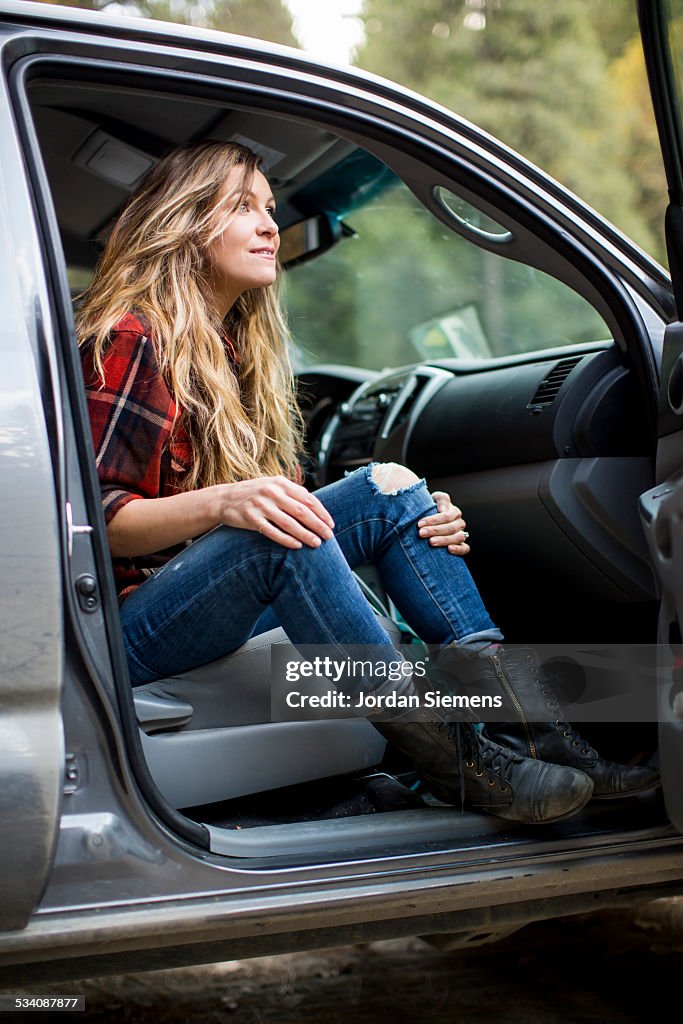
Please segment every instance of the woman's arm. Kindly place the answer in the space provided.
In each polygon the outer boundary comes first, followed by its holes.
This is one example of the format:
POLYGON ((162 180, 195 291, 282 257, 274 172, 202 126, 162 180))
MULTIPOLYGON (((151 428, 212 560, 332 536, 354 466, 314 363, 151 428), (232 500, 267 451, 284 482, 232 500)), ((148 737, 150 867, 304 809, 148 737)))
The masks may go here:
POLYGON ((163 454, 176 418, 177 408, 157 366, 154 349, 144 324, 135 315, 127 314, 114 329, 104 362, 102 379, 95 368, 90 350, 84 349, 84 375, 95 453, 111 552, 114 557, 131 557, 158 552, 197 536, 221 524, 256 531, 286 547, 317 546, 321 538, 328 539, 334 523, 321 502, 300 485, 282 476, 259 478, 158 497, 161 487, 163 454))
POLYGON ((118 510, 107 526, 109 545, 113 557, 132 557, 160 551, 200 535, 218 524, 213 511, 210 492, 211 488, 158 498, 143 498, 129 501, 118 510))
POLYGON ((214 527, 222 524, 258 532, 286 547, 298 548, 305 544, 314 547, 332 536, 333 520, 321 502, 302 486, 280 475, 220 485, 160 498, 143 498, 129 501, 120 508, 108 524, 108 536, 112 557, 131 557, 160 551, 206 532, 214 527))

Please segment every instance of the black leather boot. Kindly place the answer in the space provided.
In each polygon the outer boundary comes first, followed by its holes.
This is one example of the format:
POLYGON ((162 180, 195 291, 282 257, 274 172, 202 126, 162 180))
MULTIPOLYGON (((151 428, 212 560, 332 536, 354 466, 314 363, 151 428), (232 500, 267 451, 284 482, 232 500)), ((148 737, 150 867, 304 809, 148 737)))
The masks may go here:
POLYGON ((487 738, 512 749, 523 756, 579 769, 590 777, 594 784, 593 797, 600 799, 626 797, 655 788, 661 783, 656 768, 645 765, 631 766, 605 760, 570 724, 562 719, 562 712, 549 683, 544 677, 536 653, 530 649, 506 649, 499 647, 493 654, 484 656, 480 655, 461 660, 459 666, 454 659, 448 671, 454 671, 465 690, 475 680, 487 693, 495 690, 502 695, 510 717, 509 722, 488 722, 483 731, 487 738))
POLYGON ((469 722, 434 721, 432 712, 420 711, 389 722, 372 722, 389 742, 411 758, 420 777, 438 799, 513 821, 527 823, 544 823, 566 818, 580 810, 591 798, 593 787, 591 780, 583 772, 522 756, 477 733, 469 722))

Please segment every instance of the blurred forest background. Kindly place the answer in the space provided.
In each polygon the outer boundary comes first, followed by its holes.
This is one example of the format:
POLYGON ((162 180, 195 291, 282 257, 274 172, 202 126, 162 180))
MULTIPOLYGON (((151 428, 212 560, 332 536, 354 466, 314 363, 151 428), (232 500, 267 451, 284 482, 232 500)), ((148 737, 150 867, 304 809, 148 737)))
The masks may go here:
MULTIPOLYGON (((427 0, 363 0, 359 14, 366 39, 352 56, 353 64, 425 94, 480 126, 526 156, 585 199, 661 262, 666 261, 662 229, 666 188, 640 46, 634 0, 427 0)), ((120 13, 129 12, 169 21, 199 25, 298 46, 292 16, 285 0, 61 0, 62 5, 120 13)))

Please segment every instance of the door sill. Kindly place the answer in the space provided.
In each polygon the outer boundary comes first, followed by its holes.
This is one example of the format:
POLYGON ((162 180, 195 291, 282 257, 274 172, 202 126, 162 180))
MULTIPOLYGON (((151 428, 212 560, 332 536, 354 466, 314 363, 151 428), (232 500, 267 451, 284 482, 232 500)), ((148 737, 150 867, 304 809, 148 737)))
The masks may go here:
POLYGON ((366 859, 382 855, 402 856, 429 852, 455 852, 464 862, 499 855, 504 852, 511 855, 536 855, 560 848, 571 851, 678 835, 668 821, 660 790, 628 798, 611 801, 593 801, 580 812, 563 821, 539 825, 515 824, 489 815, 477 814, 442 805, 313 821, 302 821, 244 827, 202 822, 209 832, 211 852, 224 856, 269 861, 272 868, 272 858, 298 858, 299 862, 366 859))

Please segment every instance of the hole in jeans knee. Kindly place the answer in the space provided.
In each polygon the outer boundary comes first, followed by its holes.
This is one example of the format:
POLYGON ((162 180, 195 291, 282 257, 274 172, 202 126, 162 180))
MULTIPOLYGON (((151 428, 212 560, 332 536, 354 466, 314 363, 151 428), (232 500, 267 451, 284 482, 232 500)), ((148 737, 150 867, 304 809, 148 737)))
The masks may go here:
POLYGON ((395 463, 377 463, 372 467, 371 476, 374 483, 381 492, 387 494, 397 494, 402 490, 410 489, 421 482, 419 477, 406 467, 395 463))

